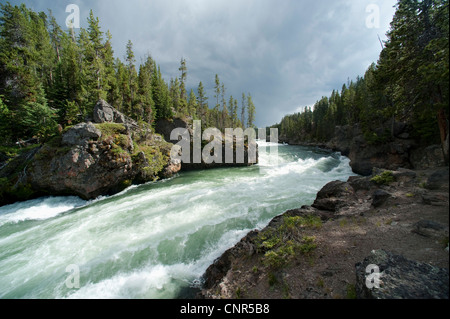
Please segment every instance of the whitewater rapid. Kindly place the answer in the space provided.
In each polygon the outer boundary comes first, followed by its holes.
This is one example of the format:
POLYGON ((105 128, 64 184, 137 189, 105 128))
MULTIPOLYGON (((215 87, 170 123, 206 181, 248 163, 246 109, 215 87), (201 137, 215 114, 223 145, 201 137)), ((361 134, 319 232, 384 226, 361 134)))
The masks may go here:
POLYGON ((251 230, 264 228, 271 219, 287 210, 312 204, 318 191, 329 182, 335 180, 346 180, 353 174, 349 165, 349 160, 339 154, 313 148, 279 145, 277 153, 269 152, 271 143, 259 142, 260 164, 251 167, 220 169, 182 173, 171 179, 139 186, 133 186, 118 195, 85 201, 75 197, 49 197, 0 207, 0 298, 175 298, 191 287, 198 285, 203 274, 209 265, 224 252, 235 244, 251 230), (79 272, 79 287, 72 287, 66 283, 75 274, 66 270, 72 264, 79 272))

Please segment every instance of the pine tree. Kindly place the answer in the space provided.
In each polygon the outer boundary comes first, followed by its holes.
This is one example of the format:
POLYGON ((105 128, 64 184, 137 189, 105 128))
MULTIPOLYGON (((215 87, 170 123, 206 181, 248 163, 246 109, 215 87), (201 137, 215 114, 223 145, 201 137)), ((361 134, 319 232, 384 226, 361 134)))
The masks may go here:
POLYGON ((224 131, 224 129, 229 127, 228 122, 229 114, 226 100, 225 95, 226 89, 225 91, 225 86, 223 83, 221 87, 222 102, 221 127, 222 131, 224 131))
POLYGON ((193 89, 191 89, 189 97, 188 106, 188 114, 194 118, 195 119, 199 119, 197 118, 198 110, 198 105, 197 98, 195 94, 193 89))
POLYGON ((251 96, 250 93, 247 96, 247 107, 248 105, 247 112, 247 126, 248 128, 252 128, 254 127, 254 123, 256 110, 251 96))
POLYGON ((219 77, 216 73, 215 78, 215 85, 214 90, 215 94, 214 96, 216 99, 216 104, 213 109, 214 119, 214 124, 212 124, 216 127, 220 127, 221 120, 220 107, 220 102, 219 102, 221 90, 220 81, 219 77))
POLYGON ((54 114, 48 106, 43 83, 49 84, 50 61, 44 61, 50 57, 52 52, 49 34, 45 32, 46 28, 46 14, 37 14, 29 10, 22 4, 19 8, 8 3, 1 6, 0 29, 0 96, 3 96, 2 100, 8 107, 2 111, 10 117, 11 121, 10 126, 12 130, 9 134, 12 140, 23 137, 28 138, 33 136, 46 137, 54 124, 54 114), (42 37, 42 43, 38 42, 33 36, 34 32, 42 37))
POLYGON ((88 35, 88 39, 84 44, 84 57, 85 61, 84 66, 86 69, 87 98, 88 108, 87 113, 91 114, 95 105, 99 99, 107 99, 107 93, 103 86, 104 79, 106 78, 106 72, 104 62, 104 54, 103 33, 100 29, 100 25, 98 17, 94 17, 93 11, 91 9, 88 20, 88 27, 87 31, 88 35))
POLYGON ((156 119, 163 119, 172 118, 174 114, 172 108, 169 90, 166 83, 164 81, 161 74, 160 67, 156 68, 156 64, 155 63, 153 68, 152 85, 152 97, 155 104, 156 115, 156 119))
POLYGON ((128 91, 124 94, 125 98, 124 105, 125 113, 130 116, 134 117, 135 119, 137 115, 133 112, 135 101, 135 96, 138 89, 137 77, 137 73, 135 65, 136 59, 135 61, 135 56, 133 50, 133 45, 130 39, 126 47, 126 63, 127 71, 128 87, 128 91))
POLYGON ((176 79, 171 79, 169 88, 171 100, 172 102, 172 106, 176 113, 180 114, 181 116, 182 112, 182 109, 180 100, 180 84, 178 78, 174 78, 176 79))
POLYGON ((179 70, 181 73, 179 81, 179 103, 178 107, 179 115, 182 116, 188 116, 189 114, 187 98, 186 86, 187 72, 186 60, 182 58, 180 63, 180 67, 179 70))
POLYGON ((246 103, 247 99, 245 93, 242 93, 242 97, 241 114, 241 123, 243 127, 244 129, 246 121, 245 123, 246 103))
POLYGON ((187 75, 187 71, 186 60, 183 58, 182 57, 180 64, 181 64, 179 70, 180 72, 181 70, 180 81, 180 99, 185 100, 187 100, 186 83, 187 75))
POLYGON ((207 104, 208 97, 206 96, 202 82, 199 82, 198 88, 197 91, 198 109, 198 113, 197 114, 199 119, 201 119, 203 125, 206 125, 207 120, 208 106, 208 102, 207 104))
POLYGON ((106 97, 107 101, 111 101, 113 93, 117 86, 117 81, 115 71, 115 66, 114 51, 112 47, 112 36, 109 29, 106 34, 106 42, 104 43, 102 55, 104 66, 104 75, 102 81, 102 88, 106 93, 106 97))
POLYGON ((136 119, 144 121, 152 125, 155 119, 154 103, 152 95, 151 79, 152 77, 152 66, 153 64, 151 58, 147 58, 149 59, 145 64, 140 66, 138 78, 138 88, 135 107, 134 108, 134 112, 136 119))
POLYGON ((237 127, 237 104, 232 95, 231 95, 229 99, 230 113, 230 124, 233 128, 237 127))

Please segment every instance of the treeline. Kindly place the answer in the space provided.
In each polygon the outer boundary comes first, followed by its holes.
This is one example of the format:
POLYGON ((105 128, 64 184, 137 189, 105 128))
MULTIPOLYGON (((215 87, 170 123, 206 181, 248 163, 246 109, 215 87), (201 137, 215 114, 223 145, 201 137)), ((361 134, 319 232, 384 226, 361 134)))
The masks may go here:
POLYGON ((446 142, 448 137, 449 93, 449 13, 448 0, 399 0, 396 7, 396 12, 386 41, 377 63, 370 66, 364 76, 344 84, 340 91, 334 90, 330 97, 324 97, 314 105, 313 109, 306 107, 303 112, 287 116, 276 126, 280 131, 281 136, 294 137, 302 141, 324 142, 333 138, 335 126, 360 124, 367 141, 371 143, 383 143, 392 139, 393 132, 392 128, 396 120, 407 123, 411 126, 415 138, 425 143, 446 142))
POLYGON ((126 48, 126 57, 124 61, 114 57, 111 33, 101 31, 99 19, 90 11, 87 30, 82 28, 76 34, 72 28, 67 33, 58 25, 52 13, 34 12, 23 5, 15 6, 9 3, 0 5, 0 127, 1 145, 10 145, 20 140, 35 137, 42 140, 56 133, 58 128, 76 124, 83 121, 90 116, 97 101, 103 99, 134 120, 152 125, 160 118, 183 117, 187 119, 201 119, 204 125, 218 128, 254 126, 255 107, 250 94, 243 94, 240 106, 236 98, 226 96, 225 86, 216 74, 215 83, 215 106, 210 109, 203 84, 200 82, 196 92, 191 89, 188 95, 186 87, 187 71, 186 60, 181 58, 179 78, 171 79, 169 84, 163 79, 160 68, 150 56, 146 57, 144 63, 137 65, 132 42, 128 41, 126 48))

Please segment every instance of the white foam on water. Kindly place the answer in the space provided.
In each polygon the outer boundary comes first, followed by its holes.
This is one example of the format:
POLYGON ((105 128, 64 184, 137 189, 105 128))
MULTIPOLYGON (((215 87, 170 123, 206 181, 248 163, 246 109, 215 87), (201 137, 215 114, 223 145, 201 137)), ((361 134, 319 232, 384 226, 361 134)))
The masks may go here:
POLYGON ((1 207, 0 208, 0 226, 6 223, 16 223, 28 220, 43 220, 51 218, 75 208, 80 207, 85 205, 87 202, 77 197, 47 197, 24 202, 21 202, 1 207))
POLYGON ((172 298, 177 296, 181 288, 199 279, 210 264, 224 252, 235 244, 251 230, 264 228, 271 219, 287 210, 311 203, 319 189, 332 180, 345 180, 352 174, 348 159, 334 155, 318 155, 309 149, 304 150, 280 145, 278 155, 263 152, 258 166, 247 168, 205 171, 184 175, 177 179, 130 188, 119 194, 87 202, 72 197, 47 198, 7 206, 0 208, 0 297, 9 298, 172 298), (79 265, 81 273, 81 289, 71 290, 65 288, 66 267, 72 264, 79 265), (26 223, 31 220, 38 223, 26 223))

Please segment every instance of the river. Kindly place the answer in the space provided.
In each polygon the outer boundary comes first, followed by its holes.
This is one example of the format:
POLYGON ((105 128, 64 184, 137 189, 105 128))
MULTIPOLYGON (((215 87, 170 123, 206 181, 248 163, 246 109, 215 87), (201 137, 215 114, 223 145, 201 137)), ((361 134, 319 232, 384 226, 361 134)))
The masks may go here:
POLYGON ((318 191, 329 182, 335 180, 346 180, 353 175, 348 159, 339 154, 307 147, 280 145, 277 152, 269 153, 270 144, 259 141, 260 163, 252 167, 219 169, 181 173, 172 179, 131 187, 119 194, 87 201, 74 197, 48 197, 0 207, 0 298, 102 298, 133 298, 169 299, 184 296, 189 292, 189 288, 198 286, 202 275, 210 264, 224 252, 233 246, 251 230, 264 228, 274 217, 290 209, 312 204, 318 191))

